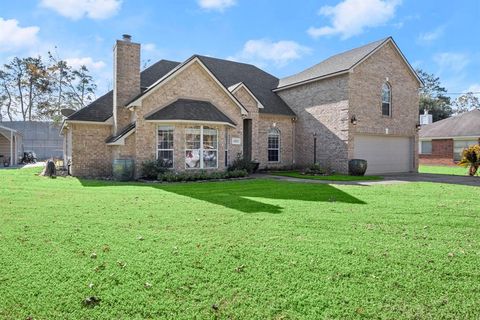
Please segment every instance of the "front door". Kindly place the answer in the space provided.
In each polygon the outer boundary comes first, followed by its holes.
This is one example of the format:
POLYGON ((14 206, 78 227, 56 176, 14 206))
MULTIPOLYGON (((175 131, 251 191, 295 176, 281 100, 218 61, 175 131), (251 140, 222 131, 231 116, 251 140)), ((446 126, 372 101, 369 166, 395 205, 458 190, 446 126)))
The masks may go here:
POLYGON ((250 119, 244 119, 243 122, 243 154, 244 158, 250 161, 252 160, 252 120, 250 119))

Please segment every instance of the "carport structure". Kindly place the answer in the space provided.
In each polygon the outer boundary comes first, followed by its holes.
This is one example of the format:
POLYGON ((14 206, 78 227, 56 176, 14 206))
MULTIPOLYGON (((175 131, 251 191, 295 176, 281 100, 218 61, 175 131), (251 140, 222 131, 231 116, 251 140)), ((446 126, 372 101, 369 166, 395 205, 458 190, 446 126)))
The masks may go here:
POLYGON ((18 164, 18 157, 20 152, 22 152, 22 135, 16 130, 0 125, 0 165, 3 166, 4 164, 12 166, 18 164))

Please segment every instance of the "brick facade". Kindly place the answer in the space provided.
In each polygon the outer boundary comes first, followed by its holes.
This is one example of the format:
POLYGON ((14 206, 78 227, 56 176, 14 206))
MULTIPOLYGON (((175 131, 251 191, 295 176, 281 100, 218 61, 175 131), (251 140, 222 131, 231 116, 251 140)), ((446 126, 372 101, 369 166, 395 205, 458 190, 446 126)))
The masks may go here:
POLYGON ((72 160, 71 174, 76 176, 85 177, 104 177, 111 176, 112 172, 112 151, 111 147, 106 145, 105 141, 111 134, 111 125, 97 124, 76 124, 70 124, 68 130, 72 130, 72 149, 71 162, 72 160))
POLYGON ((411 145, 413 157, 412 171, 418 171, 418 134, 416 128, 418 121, 418 111, 419 99, 418 92, 419 84, 392 44, 388 43, 373 54, 362 63, 355 67, 349 78, 349 119, 355 114, 357 125, 349 124, 349 129, 352 134, 349 137, 349 158, 353 158, 355 134, 372 134, 384 136, 397 136, 408 137, 412 139, 411 145), (391 117, 382 116, 381 107, 381 87, 386 81, 390 84, 392 94, 391 117))
POLYGON ((432 143, 432 154, 419 154, 420 164, 435 165, 456 165, 453 159, 454 147, 454 143, 453 139, 436 139, 431 141, 432 143))
POLYGON ((348 159, 353 158, 355 134, 371 134, 383 136, 398 136, 409 137, 412 142, 412 171, 418 171, 418 135, 416 129, 419 99, 417 93, 419 84, 392 44, 388 43, 373 54, 347 74, 341 75, 283 90, 278 93, 297 115, 295 140, 303 143, 296 143, 295 152, 295 161, 298 166, 305 166, 313 163, 314 151, 314 133, 317 138, 317 162, 323 166, 345 173, 348 171, 348 159), (387 80, 392 88, 392 112, 391 117, 382 116, 381 109, 381 86, 387 80), (354 114, 358 124, 353 125, 350 120, 354 114))
MULTIPOLYGON (((150 113, 157 111, 180 98, 184 98, 202 100, 208 100, 237 124, 236 128, 228 128, 230 137, 235 137, 242 138, 243 133, 242 128, 242 119, 240 109, 233 101, 198 63, 194 62, 162 86, 158 88, 150 95, 142 101, 142 107, 135 107, 136 123, 136 131, 135 135, 136 143, 136 166, 137 172, 139 175, 142 162, 156 158, 156 148, 157 123, 144 121, 144 117, 150 113)), ((176 128, 174 133, 176 146, 174 156, 176 170, 185 170, 185 135, 184 131, 185 125, 173 124, 176 128)), ((218 164, 223 163, 224 159, 224 145, 223 143, 225 126, 216 126, 219 132, 218 164)), ((242 152, 241 145, 228 145, 230 155, 242 152)))
POLYGON ((344 173, 347 169, 348 118, 348 76, 344 75, 306 84, 278 92, 281 98, 287 103, 297 116, 297 120, 295 124, 295 165, 302 167, 312 164, 314 159, 314 134, 316 134, 317 142, 317 162, 324 166, 344 173))
MULTIPOLYGON (((140 105, 130 111, 123 107, 140 92, 140 45, 128 41, 117 41, 114 51, 115 58, 114 75, 114 125, 72 124, 68 129, 72 134, 72 174, 79 176, 106 176, 111 174, 112 160, 126 158, 135 160, 135 176, 139 177, 142 162, 157 158, 157 130, 159 125, 174 126, 174 170, 185 170, 185 129, 202 123, 173 122, 169 123, 146 121, 145 117, 159 110, 180 98, 209 101, 235 123, 234 127, 221 124, 203 124, 218 129, 217 170, 225 170, 225 151, 228 150, 228 163, 243 153, 243 119, 252 119, 252 159, 260 161, 260 168, 274 168, 294 166, 304 167, 313 163, 314 155, 322 166, 344 173, 348 172, 348 160, 353 157, 355 136, 361 134, 408 137, 412 139, 412 154, 418 155, 418 136, 415 128, 418 112, 418 83, 392 44, 388 43, 378 50, 348 73, 305 84, 276 92, 290 107, 297 116, 274 115, 261 112, 254 97, 243 86, 234 91, 234 96, 248 112, 244 114, 234 100, 198 61, 194 59, 143 97, 140 105), (268 162, 268 132, 273 128, 280 130, 280 161, 273 163, 268 162), (126 138, 123 145, 108 146, 105 142, 106 138, 124 127, 134 119, 136 123, 135 132, 126 138), (392 86, 392 117, 381 116, 381 87, 386 80, 392 86), (241 144, 232 144, 232 138, 240 138, 241 144), (350 120, 354 114, 358 123, 354 126, 350 120), (316 136, 317 146, 314 151, 314 138, 316 136)), ((412 170, 417 171, 418 159, 417 155, 412 161, 412 170)))

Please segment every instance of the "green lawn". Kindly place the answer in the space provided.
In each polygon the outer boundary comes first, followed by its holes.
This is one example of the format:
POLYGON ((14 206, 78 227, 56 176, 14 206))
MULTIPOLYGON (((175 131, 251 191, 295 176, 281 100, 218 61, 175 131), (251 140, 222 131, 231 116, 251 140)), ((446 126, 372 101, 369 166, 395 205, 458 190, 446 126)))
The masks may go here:
POLYGON ((0 319, 205 319, 349 319, 353 318, 414 319, 472 319, 480 317, 480 188, 455 185, 425 183, 367 186, 340 186, 293 183, 271 180, 252 180, 164 185, 76 180, 72 178, 48 179, 34 175, 35 170, 0 170, 0 319), (85 307, 81 302, 90 295, 102 299, 96 307, 85 307))
POLYGON ((459 166, 438 166, 420 165, 419 168, 419 172, 422 173, 442 174, 453 175, 464 175, 462 176, 468 175, 468 168, 466 168, 459 166))
POLYGON ((279 172, 274 172, 268 173, 272 175, 290 177, 304 179, 322 180, 333 181, 353 181, 376 180, 381 180, 383 177, 375 176, 355 176, 340 174, 335 174, 323 176, 321 175, 307 175, 303 174, 298 171, 277 171, 279 172))

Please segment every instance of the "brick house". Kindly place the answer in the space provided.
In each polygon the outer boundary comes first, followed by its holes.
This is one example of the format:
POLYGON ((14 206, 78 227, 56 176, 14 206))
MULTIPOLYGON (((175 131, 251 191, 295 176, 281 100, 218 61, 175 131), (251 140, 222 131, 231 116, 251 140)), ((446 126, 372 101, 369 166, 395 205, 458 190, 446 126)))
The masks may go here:
POLYGON ((279 79, 252 65, 197 55, 192 56, 183 63, 161 60, 144 70, 140 71, 140 44, 132 42, 130 36, 126 35, 114 45, 114 89, 91 104, 68 117, 63 124, 65 159, 71 163, 71 174, 78 176, 109 176, 112 172, 112 161, 116 159, 134 159, 137 178, 143 161, 159 158, 164 159, 175 170, 209 169, 222 171, 239 155, 260 162, 260 168, 273 168, 310 165, 315 161, 338 172, 348 172, 348 159, 363 158, 370 164, 367 173, 380 173, 418 171, 418 137, 416 129, 418 109, 418 88, 422 83, 391 37, 333 56, 310 68, 290 77, 279 79))
POLYGON ((430 164, 453 165, 461 159, 461 153, 466 147, 480 143, 480 110, 474 110, 456 116, 445 119, 423 126, 419 133, 420 138, 419 147, 419 156, 421 164, 430 164))

